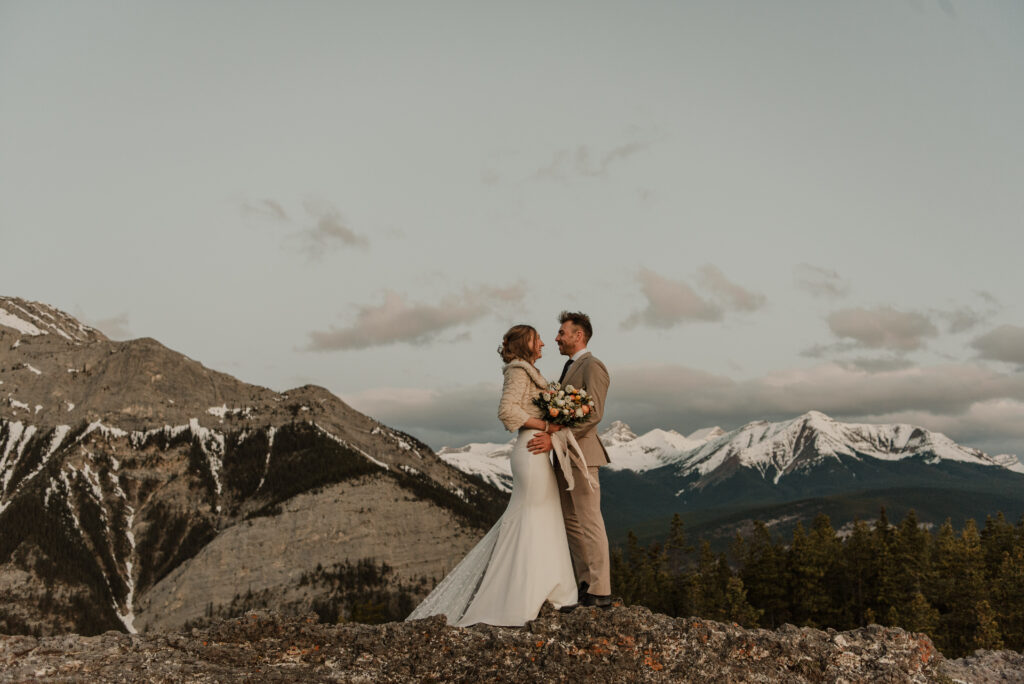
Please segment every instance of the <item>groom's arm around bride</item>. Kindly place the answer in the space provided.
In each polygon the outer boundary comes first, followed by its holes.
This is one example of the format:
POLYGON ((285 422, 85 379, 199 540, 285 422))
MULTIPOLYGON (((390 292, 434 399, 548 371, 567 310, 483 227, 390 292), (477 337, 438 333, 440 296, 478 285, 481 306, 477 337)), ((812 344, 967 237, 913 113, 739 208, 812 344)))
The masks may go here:
MULTIPOLYGON (((604 406, 610 379, 605 365, 588 351, 587 346, 592 335, 591 321, 586 314, 563 312, 559 318, 561 324, 556 339, 560 353, 568 357, 560 382, 565 385, 585 388, 595 404, 589 419, 572 431, 582 450, 590 477, 597 487, 592 488, 585 484, 582 473, 573 475, 577 485, 570 491, 566 491, 568 485, 560 469, 555 469, 560 495, 564 521, 577 581, 581 584, 580 599, 586 605, 607 605, 610 592, 610 566, 607 536, 600 508, 599 468, 609 462, 607 453, 599 438, 598 424, 603 416, 604 406)), ((532 453, 542 453, 551 450, 550 436, 541 432, 527 445, 532 453)))

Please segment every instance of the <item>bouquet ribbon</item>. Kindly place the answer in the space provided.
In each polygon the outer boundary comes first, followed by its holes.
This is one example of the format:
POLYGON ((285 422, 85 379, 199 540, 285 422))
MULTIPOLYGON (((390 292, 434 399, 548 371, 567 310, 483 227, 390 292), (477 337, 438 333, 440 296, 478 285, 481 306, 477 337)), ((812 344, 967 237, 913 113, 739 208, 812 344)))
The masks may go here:
POLYGON ((580 447, 571 430, 563 429, 551 435, 552 447, 559 465, 568 484, 567 491, 573 490, 575 485, 571 466, 575 464, 583 474, 584 478, 591 489, 595 489, 594 483, 589 474, 588 468, 580 447))

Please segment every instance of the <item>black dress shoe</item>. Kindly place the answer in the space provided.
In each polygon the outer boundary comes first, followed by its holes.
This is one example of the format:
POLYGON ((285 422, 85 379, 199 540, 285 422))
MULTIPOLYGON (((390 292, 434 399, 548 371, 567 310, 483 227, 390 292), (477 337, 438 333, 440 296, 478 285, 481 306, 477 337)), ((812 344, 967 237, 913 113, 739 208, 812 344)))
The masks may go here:
POLYGON ((584 593, 579 604, 588 607, 593 607, 606 608, 610 607, 612 603, 611 596, 601 596, 588 593, 584 593))
POLYGON ((578 591, 578 601, 582 601, 587 592, 589 585, 587 582, 584 581, 580 583, 578 591))

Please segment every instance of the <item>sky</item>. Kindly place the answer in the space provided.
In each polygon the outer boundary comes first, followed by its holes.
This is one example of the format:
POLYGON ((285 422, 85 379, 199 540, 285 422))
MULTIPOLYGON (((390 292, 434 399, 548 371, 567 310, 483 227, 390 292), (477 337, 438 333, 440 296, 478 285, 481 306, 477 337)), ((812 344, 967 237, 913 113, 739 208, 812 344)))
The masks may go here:
POLYGON ((782 420, 815 409, 849 422, 911 422, 991 453, 1024 454, 1024 229, 1024 5, 1016 0, 949 0, 585 2, 65 2, 0 0, 0 293, 55 305, 117 339, 152 337, 210 367, 279 391, 311 383, 324 386, 358 409, 439 447, 509 439, 496 416, 502 367, 495 348, 510 325, 530 322, 548 345, 538 368, 554 378, 563 365, 553 341, 561 309, 585 311, 594 323, 591 350, 611 371, 606 420, 623 419, 636 430, 735 428, 755 419, 782 420))

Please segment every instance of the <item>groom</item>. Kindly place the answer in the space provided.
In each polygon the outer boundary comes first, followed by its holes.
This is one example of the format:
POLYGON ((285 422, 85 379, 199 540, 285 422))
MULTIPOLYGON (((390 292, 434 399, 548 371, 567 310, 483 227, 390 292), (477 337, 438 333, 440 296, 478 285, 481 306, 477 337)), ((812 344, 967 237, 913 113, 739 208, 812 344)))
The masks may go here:
MULTIPOLYGON (((611 604, 609 547, 600 505, 600 489, 590 487, 581 473, 574 473, 575 486, 572 491, 565 491, 568 485, 560 468, 555 468, 569 547, 577 579, 580 583, 579 602, 585 606, 607 607, 611 604)), ((559 318, 561 325, 555 339, 561 354, 569 357, 558 382, 587 390, 595 404, 588 420, 572 432, 580 446, 592 481, 597 485, 599 467, 610 462, 607 453, 598 436, 597 426, 602 417, 609 381, 607 368, 586 349, 592 334, 590 319, 586 314, 562 311, 559 318)), ((550 434, 539 432, 526 446, 533 453, 546 453, 552 449, 550 434)), ((579 470, 574 462, 572 468, 579 470)))

